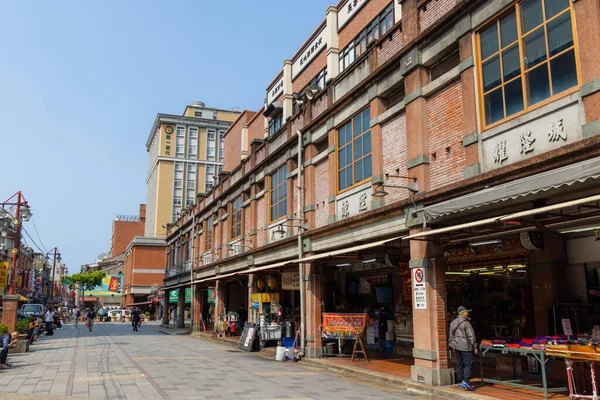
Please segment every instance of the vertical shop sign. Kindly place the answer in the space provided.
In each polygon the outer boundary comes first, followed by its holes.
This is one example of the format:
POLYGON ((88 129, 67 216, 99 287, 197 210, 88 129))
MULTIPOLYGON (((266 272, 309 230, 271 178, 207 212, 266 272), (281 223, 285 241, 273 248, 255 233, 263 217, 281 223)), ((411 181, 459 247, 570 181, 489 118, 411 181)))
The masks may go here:
POLYGON ((284 290, 300 290, 300 285, 299 272, 286 272, 282 273, 282 285, 281 289, 284 290))
POLYGON ((573 333, 571 325, 570 319, 566 318, 561 319, 564 335, 569 336, 573 336, 573 333))
POLYGON ((419 309, 423 310, 427 309, 426 292, 426 281, 425 270, 422 268, 415 268, 413 274, 413 282, 414 304, 414 309, 419 309))
POLYGON ((9 265, 8 262, 1 262, 0 265, 0 287, 5 287, 7 286, 8 274, 8 269, 9 265))

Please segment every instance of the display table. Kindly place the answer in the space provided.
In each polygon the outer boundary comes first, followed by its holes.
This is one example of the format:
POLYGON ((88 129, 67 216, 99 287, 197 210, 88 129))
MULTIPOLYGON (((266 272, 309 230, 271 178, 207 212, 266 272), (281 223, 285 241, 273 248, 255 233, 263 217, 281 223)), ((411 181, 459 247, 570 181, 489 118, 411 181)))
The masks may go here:
POLYGON ((482 385, 485 382, 512 386, 536 391, 540 391, 544 393, 544 397, 548 399, 548 393, 563 392, 569 391, 568 387, 564 387, 548 388, 546 372, 546 364, 548 360, 546 356, 546 352, 542 350, 536 350, 524 347, 520 348, 480 346, 480 368, 482 385), (492 351, 510 354, 513 358, 513 379, 504 380, 488 378, 484 378, 483 367, 483 357, 490 351, 492 351), (521 379, 515 379, 514 361, 514 357, 519 356, 529 356, 529 355, 534 357, 540 364, 541 368, 542 387, 538 386, 524 384, 521 379))

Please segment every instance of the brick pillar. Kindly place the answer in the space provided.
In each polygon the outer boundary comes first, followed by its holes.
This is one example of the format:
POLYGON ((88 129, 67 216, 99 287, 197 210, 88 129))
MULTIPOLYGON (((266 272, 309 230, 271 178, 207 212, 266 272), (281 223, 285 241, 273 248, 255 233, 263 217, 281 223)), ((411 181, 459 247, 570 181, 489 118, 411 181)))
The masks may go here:
POLYGON ((481 169, 479 161, 477 126, 476 93, 474 73, 474 59, 471 34, 470 32, 459 39, 459 53, 460 59, 459 70, 461 70, 461 81, 462 101, 464 124, 463 138, 462 142, 465 152, 465 162, 466 166, 463 171, 463 176, 468 179, 481 173, 481 169))
POLYGON ((163 310, 162 317, 162 324, 164 325, 168 325, 169 323, 169 304, 170 290, 165 290, 164 293, 162 301, 162 306, 163 310))
POLYGON ((429 151, 428 144, 427 117, 427 103, 425 98, 421 94, 422 88, 429 82, 429 75, 426 68, 416 67, 405 79, 405 88, 407 95, 405 98, 406 108, 407 158, 407 168, 409 176, 416 177, 419 185, 419 191, 423 192, 430 189, 429 151))
POLYGON ((588 137, 600 133, 600 85, 600 62, 597 51, 594 51, 597 45, 598 37, 600 37, 600 3, 596 0, 581 0, 573 3, 573 7, 575 12, 575 18, 578 45, 579 51, 578 53, 580 65, 581 81, 582 86, 580 92, 582 95, 585 108, 586 125, 583 126, 583 136, 588 137))
POLYGON ((183 328, 185 327, 185 323, 184 319, 185 315, 185 287, 180 287, 178 290, 177 316, 177 320, 176 327, 179 328, 183 328))
POLYGON ((308 280, 304 282, 306 297, 305 296, 306 310, 306 357, 315 358, 322 356, 322 340, 321 336, 322 314, 322 302, 324 298, 323 293, 323 278, 318 272, 318 267, 314 264, 305 264, 304 268, 304 272, 308 280))
POLYGON ((2 318, 1 322, 9 327, 9 333, 15 332, 15 324, 17 319, 18 305, 19 295, 3 295, 2 298, 3 309, 2 314, 2 318))
MULTIPOLYGON (((329 207, 328 224, 334 223, 336 216, 336 209, 335 198, 337 191, 336 183, 337 181, 337 171, 336 155, 335 151, 328 154, 328 167, 329 197, 328 201, 329 203, 329 207)), ((336 129, 331 129, 328 133, 328 144, 330 149, 333 147, 335 150, 336 142, 336 129)), ((327 99, 330 99, 334 96, 332 95, 327 99)))
POLYGON ((200 284, 192 285, 193 289, 193 300, 192 298, 193 304, 192 327, 191 332, 198 331, 201 324, 202 308, 203 304, 202 297, 202 293, 200 289, 200 284))
POLYGON ((256 274, 249 274, 248 279, 248 305, 247 309, 248 315, 248 319, 247 323, 256 323, 259 321, 252 321, 251 318, 251 314, 252 298, 252 294, 256 293, 257 291, 256 285, 255 283, 257 279, 256 278, 256 274))
MULTIPOLYGON (((413 278, 415 269, 421 269, 425 272, 426 292, 426 309, 414 309, 414 298, 413 306, 414 346, 413 350, 414 364, 411 368, 411 380, 435 386, 453 384, 453 369, 448 368, 447 327, 445 305, 446 294, 445 279, 445 263, 443 246, 435 245, 431 242, 412 240, 410 244, 411 259, 410 266, 413 278)), ((412 229, 411 234, 419 232, 419 229, 412 229)))

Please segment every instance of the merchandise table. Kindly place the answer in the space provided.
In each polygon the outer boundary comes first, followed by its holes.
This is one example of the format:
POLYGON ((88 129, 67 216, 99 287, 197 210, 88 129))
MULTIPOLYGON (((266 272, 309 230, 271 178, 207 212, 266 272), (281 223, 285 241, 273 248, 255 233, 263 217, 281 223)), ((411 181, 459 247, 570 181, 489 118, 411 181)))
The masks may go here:
POLYGON ((537 391, 542 391, 545 398, 548 398, 548 393, 563 392, 567 392, 569 391, 568 387, 564 387, 548 388, 546 372, 546 364, 548 360, 545 350, 536 350, 524 347, 520 348, 499 347, 485 346, 480 346, 480 362, 481 382, 500 384, 537 391), (483 369, 483 357, 490 351, 494 351, 511 354, 513 361, 513 379, 508 380, 504 380, 488 378, 484 378, 483 369), (529 355, 533 356, 540 364, 541 368, 542 387, 522 383, 522 379, 515 379, 515 369, 514 360, 515 356, 527 356, 529 355))

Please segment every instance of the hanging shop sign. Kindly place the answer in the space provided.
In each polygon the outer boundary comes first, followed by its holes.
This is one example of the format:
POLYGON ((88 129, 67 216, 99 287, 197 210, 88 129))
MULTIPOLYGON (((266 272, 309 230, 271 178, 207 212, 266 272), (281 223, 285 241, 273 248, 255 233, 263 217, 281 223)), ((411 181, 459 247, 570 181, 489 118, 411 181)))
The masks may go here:
POLYGON ((282 290, 300 290, 300 281, 299 272, 283 272, 282 275, 282 290))
MULTIPOLYGON (((179 290, 181 289, 174 289, 169 292, 169 303, 176 303, 178 302, 179 290)), ((192 291, 190 287, 186 287, 188 288, 185 288, 185 303, 191 303, 192 295, 192 291)))
POLYGON ((215 293, 216 293, 214 288, 209 288, 207 292, 208 293, 207 298, 208 296, 208 303, 210 304, 214 304, 215 302, 215 293))
POLYGON ((414 304, 414 309, 419 309, 423 310, 427 309, 427 296, 426 281, 425 268, 417 268, 413 270, 413 282, 414 304))
POLYGON ((8 266, 9 266, 8 262, 0 262, 0 287, 5 287, 7 286, 8 274, 8 266))
POLYGON ((527 250, 521 243, 521 241, 516 239, 511 239, 507 240, 503 240, 499 243, 488 244, 476 246, 461 246, 453 248, 447 248, 445 252, 445 257, 448 263, 452 263, 464 261, 471 261, 493 257, 526 254, 527 250))

